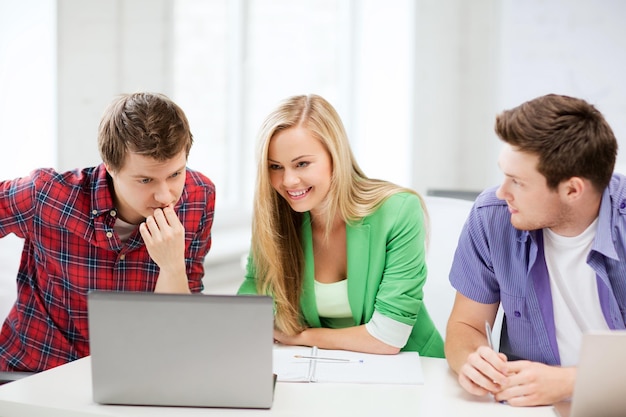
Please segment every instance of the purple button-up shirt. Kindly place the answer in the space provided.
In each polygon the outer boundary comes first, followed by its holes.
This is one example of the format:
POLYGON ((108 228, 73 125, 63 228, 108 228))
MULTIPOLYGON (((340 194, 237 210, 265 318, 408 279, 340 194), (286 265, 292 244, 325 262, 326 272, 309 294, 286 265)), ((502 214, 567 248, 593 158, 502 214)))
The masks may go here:
MULTIPOLYGON (((550 283, 543 251, 543 234, 541 230, 523 231, 515 229, 510 222, 510 214, 505 201, 496 198, 495 187, 485 191, 477 198, 462 231, 450 273, 450 283, 463 295, 477 302, 488 304, 500 302, 504 311, 504 318, 499 349, 511 359, 525 359, 553 365, 561 364, 557 345, 550 283)), ((626 176, 615 174, 603 194, 599 212, 597 232, 587 262, 596 273, 599 298, 603 314, 610 329, 624 329, 626 320, 626 176)))

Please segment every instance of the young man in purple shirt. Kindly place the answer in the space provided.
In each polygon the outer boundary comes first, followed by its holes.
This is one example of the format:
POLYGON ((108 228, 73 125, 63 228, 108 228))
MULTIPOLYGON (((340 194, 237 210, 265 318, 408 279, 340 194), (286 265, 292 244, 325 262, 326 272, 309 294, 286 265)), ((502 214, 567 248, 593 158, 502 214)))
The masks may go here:
POLYGON ((497 401, 505 401, 514 407, 551 404, 572 397, 582 334, 588 331, 625 328, 626 298, 626 177, 613 173, 618 145, 612 130, 598 110, 584 100, 558 95, 546 95, 524 103, 497 116, 495 130, 504 144, 498 163, 505 176, 501 186, 486 190, 478 197, 463 229, 450 273, 450 282, 458 292, 448 323, 445 347, 447 360, 464 389, 477 396, 492 394, 497 401), (500 305, 504 312, 499 353, 488 347, 485 322, 493 323, 500 305))

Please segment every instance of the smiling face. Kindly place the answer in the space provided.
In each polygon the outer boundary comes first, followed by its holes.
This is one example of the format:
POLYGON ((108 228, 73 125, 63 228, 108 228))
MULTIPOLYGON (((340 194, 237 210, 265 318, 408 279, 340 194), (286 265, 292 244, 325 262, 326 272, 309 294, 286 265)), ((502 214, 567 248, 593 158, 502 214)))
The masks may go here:
POLYGON ((289 204, 294 211, 301 212, 310 211, 315 214, 319 214, 330 189, 332 173, 332 163, 330 155, 320 140, 313 136, 309 130, 304 127, 297 126, 277 132, 271 139, 268 150, 268 166, 271 185, 289 204))
POLYGON ((173 158, 164 161, 160 161, 130 152, 126 153, 125 160, 122 168, 118 172, 111 171, 107 166, 107 170, 113 181, 113 189, 114 201, 121 219, 132 224, 138 224, 153 213, 156 208, 162 208, 168 205, 174 205, 181 197, 184 187, 186 175, 186 166, 187 160, 185 151, 181 151, 178 155, 173 158))
POLYGON ((506 143, 500 153, 499 164, 505 176, 504 180, 496 193, 497 197, 507 202, 511 216, 511 222, 514 227, 521 230, 536 230, 544 228, 549 228, 558 233, 560 228, 567 224, 567 216, 568 210, 561 199, 559 188, 553 190, 549 188, 545 177, 537 171, 538 156, 530 153, 520 151, 506 143))

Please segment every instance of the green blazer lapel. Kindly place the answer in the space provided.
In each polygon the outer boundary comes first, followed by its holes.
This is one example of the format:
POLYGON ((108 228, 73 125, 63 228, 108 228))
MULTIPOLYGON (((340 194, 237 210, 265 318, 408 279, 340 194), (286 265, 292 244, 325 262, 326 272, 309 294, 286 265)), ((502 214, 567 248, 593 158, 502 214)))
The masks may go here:
POLYGON ((310 218, 310 214, 307 212, 304 217, 302 227, 302 243, 304 258, 304 270, 303 285, 300 303, 303 316, 310 327, 321 327, 321 324, 315 298, 314 277, 314 261, 312 239, 312 232, 310 218))
POLYGON ((347 227, 346 236, 347 243, 348 295, 349 301, 355 322, 355 324, 360 324, 363 317, 364 306, 366 294, 366 286, 368 281, 370 244, 370 225, 362 222, 361 223, 347 227))

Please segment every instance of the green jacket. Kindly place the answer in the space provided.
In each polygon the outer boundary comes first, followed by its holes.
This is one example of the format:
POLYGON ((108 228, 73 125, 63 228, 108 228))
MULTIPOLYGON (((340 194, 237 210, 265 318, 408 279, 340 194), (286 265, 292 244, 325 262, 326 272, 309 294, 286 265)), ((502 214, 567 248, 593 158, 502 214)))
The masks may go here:
MULTIPOLYGON (((413 326, 412 333, 402 351, 417 351, 422 356, 444 357, 443 341, 428 313, 423 301, 423 288, 427 274, 424 239, 423 214, 418 196, 408 193, 400 193, 390 197, 371 215, 362 219, 358 223, 347 226, 348 299, 356 325, 365 324, 370 320, 375 310, 389 318, 413 326)), ((306 212, 302 227, 302 236, 305 261, 305 272, 301 302, 301 311, 309 327, 321 327, 316 305, 314 289, 314 267, 310 215, 306 212)), ((256 294, 255 274, 250 258, 245 280, 239 289, 240 294, 256 294)))

